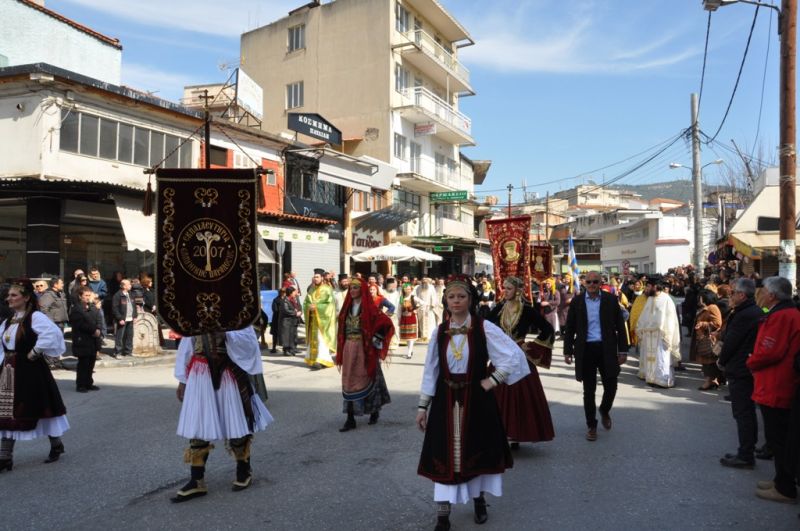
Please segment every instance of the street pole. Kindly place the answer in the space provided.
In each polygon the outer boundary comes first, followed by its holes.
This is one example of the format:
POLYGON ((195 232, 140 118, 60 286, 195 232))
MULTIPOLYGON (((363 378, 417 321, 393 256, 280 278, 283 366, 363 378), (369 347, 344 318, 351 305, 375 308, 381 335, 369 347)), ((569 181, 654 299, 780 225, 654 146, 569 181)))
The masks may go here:
POLYGON ((694 219, 694 265, 698 274, 702 274, 704 262, 703 231, 703 202, 701 177, 702 171, 700 153, 699 124, 698 119, 699 110, 698 95, 692 92, 690 100, 691 105, 693 165, 692 170, 694 190, 694 209, 693 213, 694 219))
POLYGON ((511 218, 512 216, 512 208, 511 210, 512 193, 513 187, 510 183, 507 187, 508 191, 508 217, 511 218))
POLYGON ((208 104, 209 95, 208 94, 208 90, 204 90, 204 128, 204 140, 205 144, 204 149, 205 169, 209 169, 211 164, 210 159, 211 148, 210 143, 210 114, 208 104))
POLYGON ((795 219, 796 211, 795 203, 796 181, 796 119, 795 115, 796 103, 796 59, 797 5, 796 0, 783 0, 779 22, 779 28, 781 39, 780 84, 781 88, 780 101, 780 176, 779 275, 791 282, 793 290, 796 284, 796 223, 795 219))

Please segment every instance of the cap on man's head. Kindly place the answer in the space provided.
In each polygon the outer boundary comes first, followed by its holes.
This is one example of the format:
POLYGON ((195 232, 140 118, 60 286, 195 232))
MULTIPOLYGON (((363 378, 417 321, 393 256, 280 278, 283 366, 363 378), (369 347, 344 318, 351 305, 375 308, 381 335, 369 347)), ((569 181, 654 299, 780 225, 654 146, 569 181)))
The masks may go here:
POLYGON ((342 282, 341 281, 346 279, 350 277, 349 276, 348 274, 339 274, 338 277, 338 281, 342 282))
POLYGON ((323 275, 324 277, 325 271, 326 270, 319 268, 315 268, 314 270, 314 274, 323 275))

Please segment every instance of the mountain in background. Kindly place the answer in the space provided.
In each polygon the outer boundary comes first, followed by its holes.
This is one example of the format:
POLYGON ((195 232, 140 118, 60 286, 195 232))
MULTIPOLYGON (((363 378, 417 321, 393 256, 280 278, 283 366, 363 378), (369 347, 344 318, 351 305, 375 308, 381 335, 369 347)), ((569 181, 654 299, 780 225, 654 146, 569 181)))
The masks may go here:
MULTIPOLYGON (((677 180, 665 182, 640 185, 620 185, 612 188, 617 189, 628 190, 640 194, 646 200, 657 198, 664 198, 677 200, 686 203, 691 202, 693 197, 693 183, 689 180, 677 180)), ((703 191, 704 195, 714 191, 732 191, 732 188, 727 186, 704 186, 703 191)))

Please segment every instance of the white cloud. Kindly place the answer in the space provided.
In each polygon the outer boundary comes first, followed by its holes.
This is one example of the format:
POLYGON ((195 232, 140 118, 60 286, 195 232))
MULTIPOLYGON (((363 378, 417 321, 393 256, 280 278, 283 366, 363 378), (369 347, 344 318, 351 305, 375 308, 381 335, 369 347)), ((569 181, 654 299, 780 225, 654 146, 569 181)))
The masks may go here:
POLYGON ((147 65, 132 63, 123 63, 122 72, 122 84, 138 90, 152 93, 158 97, 176 102, 182 97, 184 86, 205 82, 196 78, 189 74, 159 70, 147 65))
POLYGON ((295 0, 230 0, 226 2, 215 0, 146 0, 124 1, 102 0, 62 0, 66 2, 146 25, 189 31, 238 39, 241 33, 287 16, 290 10, 298 7, 303 4, 295 0))

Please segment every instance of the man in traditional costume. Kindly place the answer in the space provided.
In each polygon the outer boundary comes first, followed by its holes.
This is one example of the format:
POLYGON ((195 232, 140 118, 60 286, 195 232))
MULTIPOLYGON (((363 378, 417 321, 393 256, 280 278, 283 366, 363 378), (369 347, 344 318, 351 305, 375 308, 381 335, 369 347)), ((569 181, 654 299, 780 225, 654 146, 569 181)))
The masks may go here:
POLYGON ((487 520, 485 491, 497 496, 502 495, 502 472, 514 465, 494 395, 488 391, 501 384, 513 384, 529 374, 524 352, 500 328, 478 317, 476 312, 477 292, 466 277, 457 277, 449 282, 446 288, 446 304, 451 317, 439 326, 429 345, 425 363, 416 423, 425 434, 418 470, 419 474, 434 481, 434 500, 438 506, 437 531, 450 530, 449 512, 452 503, 474 502, 474 520, 480 524, 487 520), (490 360, 495 369, 491 374, 487 366, 490 360))
POLYGON ((333 357, 336 351, 336 308, 335 299, 332 287, 323 281, 324 269, 315 269, 313 279, 305 298, 303 308, 306 331, 307 352, 304 362, 313 369, 318 369, 322 367, 330 367, 334 365, 333 357))
POLYGON ((671 297, 663 292, 663 281, 659 274, 647 278, 647 300, 636 323, 636 335, 640 353, 640 360, 644 360, 644 372, 645 380, 648 384, 664 388, 674 387, 674 366, 681 360, 680 347, 680 335, 677 311, 671 297))
POLYGON ((338 285, 334 295, 336 302, 336 310, 337 314, 341 311, 345 298, 348 293, 349 289, 349 276, 346 274, 340 274, 338 278, 338 285))
POLYGON ((400 313, 401 294, 397 287, 397 280, 391 277, 386 279, 385 285, 384 298, 395 307, 395 311, 389 316, 394 326, 394 331, 389 344, 389 352, 393 351, 399 348, 400 324, 400 313))
POLYGON ((36 299, 33 287, 30 281, 12 283, 8 291, 7 302, 13 315, 0 324, 0 472, 13 470, 13 450, 17 440, 31 440, 47 436, 50 442, 50 453, 44 463, 56 462, 64 451, 61 435, 70 428, 66 416, 66 409, 56 383, 44 357, 59 358, 66 350, 62 331, 44 314, 36 309, 36 299))
MULTIPOLYGON (((554 438, 554 430, 547 400, 535 364, 540 361, 535 356, 534 350, 550 357, 554 339, 554 329, 537 308, 523 299, 524 285, 522 280, 516 277, 506 277, 503 282, 503 295, 500 303, 493 308, 489 315, 489 321, 499 326, 525 353, 530 374, 514 385, 497 386, 495 393, 503 423, 512 449, 518 449, 520 442, 534 442, 549 441, 554 438), (524 343, 528 333, 539 333, 532 345, 524 343)), ((546 366, 549 367, 549 358, 546 366)))
POLYGON ((429 340, 435 327, 435 319, 433 311, 436 301, 436 292, 432 285, 431 279, 426 277, 422 281, 415 289, 415 296, 418 306, 417 312, 420 340, 424 342, 429 340))
POLYGON ((252 326, 241 330, 225 332, 221 331, 181 339, 176 356, 175 376, 178 381, 177 397, 182 403, 177 432, 179 436, 189 439, 189 445, 184 454, 184 461, 190 465, 191 478, 171 500, 180 503, 207 494, 208 490, 204 479, 205 467, 209 455, 214 446, 210 441, 224 440, 237 465, 232 491, 245 490, 252 482, 250 451, 254 433, 265 429, 274 420, 253 387, 251 375, 261 375, 263 370, 258 340, 252 326))
POLYGON ((386 357, 389 343, 394 333, 394 327, 389 317, 376 306, 366 283, 359 279, 351 279, 349 292, 339 316, 339 324, 336 365, 341 368, 342 384, 342 392, 344 401, 343 412, 347 414, 346 422, 340 431, 345 432, 356 428, 355 416, 370 414, 368 425, 377 423, 381 407, 391 401, 380 364, 386 357))

